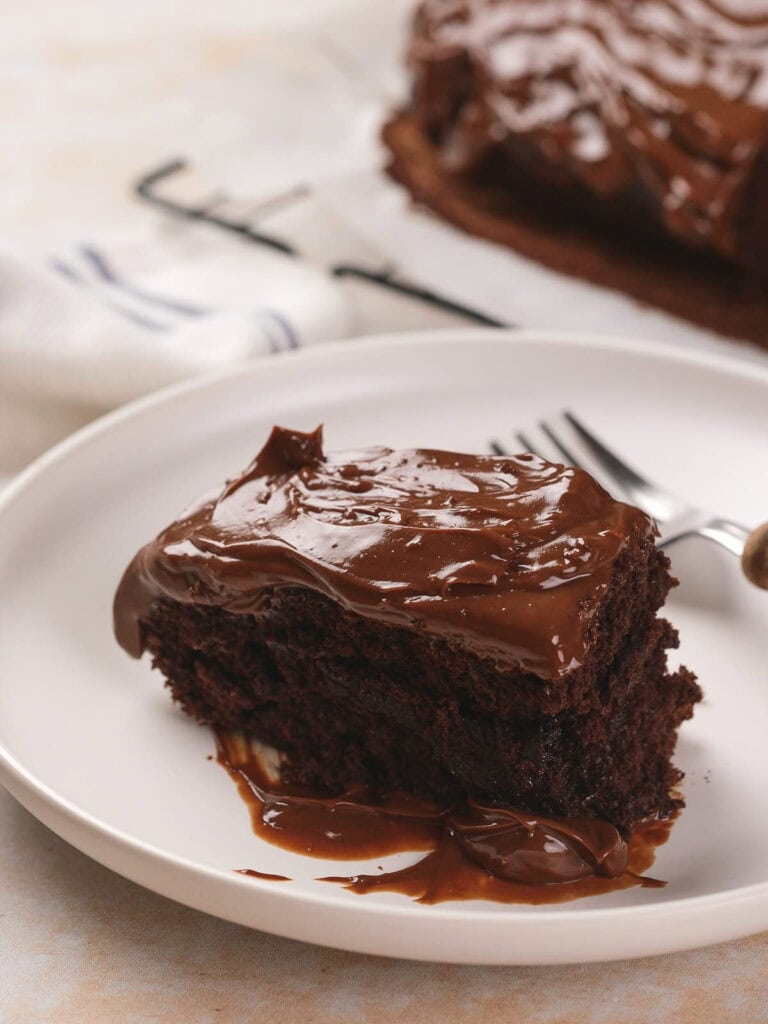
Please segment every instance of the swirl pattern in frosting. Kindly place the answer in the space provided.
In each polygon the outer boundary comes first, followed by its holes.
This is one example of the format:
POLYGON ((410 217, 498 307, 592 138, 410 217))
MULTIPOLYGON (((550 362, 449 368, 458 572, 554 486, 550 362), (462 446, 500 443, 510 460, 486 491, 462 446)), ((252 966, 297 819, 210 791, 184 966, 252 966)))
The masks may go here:
POLYGON ((459 174, 475 175, 491 163, 523 170, 544 185, 592 196, 635 225, 652 224, 688 247, 710 251, 731 262, 765 273, 768 249, 768 4, 764 0, 433 0, 426 0, 417 11, 409 57, 415 75, 411 108, 439 148, 443 166, 459 174))

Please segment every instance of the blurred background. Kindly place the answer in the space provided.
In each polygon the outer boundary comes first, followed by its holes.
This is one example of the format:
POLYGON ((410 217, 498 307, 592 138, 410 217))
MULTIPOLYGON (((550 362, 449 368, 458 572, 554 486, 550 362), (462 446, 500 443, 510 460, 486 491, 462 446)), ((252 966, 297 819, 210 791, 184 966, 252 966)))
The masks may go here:
POLYGON ((152 218, 132 201, 129 186, 139 173, 174 155, 187 155, 214 184, 244 191, 250 199, 307 179, 319 181, 369 165, 376 151, 382 100, 398 89, 401 41, 412 0, 229 0, 225 3, 167 0, 85 0, 59 5, 46 0, 6 0, 1 50, 4 72, 0 111, 4 136, 0 164, 4 187, 0 200, 6 243, 32 254, 48 255, 57 242, 67 242, 87 228, 96 232, 152 218))
POLYGON ((108 408, 191 374, 269 351, 335 337, 458 322, 439 310, 330 273, 339 262, 381 268, 387 257, 366 236, 366 189, 381 178, 380 126, 406 85, 401 57, 412 0, 247 0, 219 4, 106 0, 62 5, 43 0, 9 0, 3 8, 0 174, 4 183, 0 203, 0 479, 8 477, 55 441, 108 408), (157 193, 239 223, 251 223, 301 255, 299 259, 223 230, 192 223, 140 200, 135 189, 141 178, 179 159, 187 169, 158 184, 157 193), (287 321, 292 337, 281 337, 287 321))
MULTIPOLYGON (((0 217, 0 479, 7 478, 61 437, 108 409, 184 377, 258 356, 325 340, 407 329, 483 323, 624 333, 717 351, 724 343, 708 332, 611 292, 552 272, 512 252, 466 235, 411 204, 406 192, 387 177, 380 128, 408 91, 404 54, 414 0, 228 0, 217 4, 163 0, 79 0, 65 5, 40 0, 6 0, 0 54, 4 71, 0 102, 0 217), (368 281, 369 276, 390 278, 459 306, 459 311, 368 281), (241 226, 240 232, 201 222, 199 217, 241 226)), ((754 361, 757 349, 731 342, 729 352, 754 361)))
MULTIPOLYGON (((408 91, 404 54, 414 0, 229 0, 216 4, 167 0, 81 0, 63 5, 44 0, 6 0, 0 53, 5 79, 0 95, 0 217, 0 480, 6 479, 57 440, 107 409, 185 377, 250 358, 332 339, 419 328, 476 324, 575 329, 652 338, 714 351, 724 348, 722 338, 622 296, 552 272, 510 251, 468 236, 416 207, 384 173, 387 158, 379 138, 382 125, 408 91), (433 302, 370 281, 371 276, 392 279, 433 302)), ((763 358, 755 347, 731 342, 727 351, 750 361, 763 358)))

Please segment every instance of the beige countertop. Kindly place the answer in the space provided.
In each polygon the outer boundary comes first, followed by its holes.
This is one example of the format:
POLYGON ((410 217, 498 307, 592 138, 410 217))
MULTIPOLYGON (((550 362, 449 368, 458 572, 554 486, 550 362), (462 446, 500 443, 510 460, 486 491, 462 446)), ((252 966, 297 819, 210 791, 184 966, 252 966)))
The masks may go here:
MULTIPOLYGON (((62 842, 0 789, 0 1024, 86 1024, 98 1022, 190 1024, 220 1021, 344 1023, 355 1021, 461 1022, 472 1020, 573 1024, 768 1023, 768 934, 703 950, 631 962, 542 968, 482 968, 391 961, 304 945, 222 922, 150 893, 108 871, 62 842)), ((46 0, 6 0, 0 54, 6 75, 0 97, 3 245, 39 258, 76 234, 149 219, 150 214, 129 200, 127 185, 135 174, 181 151, 237 168, 240 182, 249 158, 258 161, 249 127, 248 83, 257 75, 259 51, 275 53, 275 39, 345 10, 360 13, 365 5, 337 0, 297 0, 175 4, 173 0, 54 4, 46 0)), ((368 311, 370 330, 378 314, 368 311)))

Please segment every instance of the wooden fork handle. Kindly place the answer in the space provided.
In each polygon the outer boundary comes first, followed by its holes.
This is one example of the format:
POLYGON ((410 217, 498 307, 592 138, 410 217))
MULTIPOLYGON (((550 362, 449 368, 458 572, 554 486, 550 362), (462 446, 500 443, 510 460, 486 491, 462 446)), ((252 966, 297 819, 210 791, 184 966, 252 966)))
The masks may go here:
POLYGON ((768 590, 768 521, 753 530, 746 539, 741 560, 742 568, 745 575, 750 582, 759 587, 768 590))

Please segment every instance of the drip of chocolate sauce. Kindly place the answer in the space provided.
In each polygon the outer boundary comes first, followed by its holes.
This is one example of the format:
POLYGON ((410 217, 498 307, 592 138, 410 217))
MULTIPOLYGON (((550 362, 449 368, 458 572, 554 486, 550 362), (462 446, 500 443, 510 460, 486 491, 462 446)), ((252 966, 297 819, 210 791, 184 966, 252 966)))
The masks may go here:
POLYGON ((260 871, 248 868, 249 869, 236 869, 236 873, 251 877, 269 881, 291 881, 290 877, 278 874, 260 871))
MULTIPOLYGON (((672 820, 649 820, 638 825, 626 843, 615 826, 595 818, 557 818, 517 812, 509 808, 487 807, 470 801, 463 807, 442 806, 400 793, 380 800, 361 785, 331 796, 283 784, 265 768, 263 753, 242 735, 217 730, 217 759, 233 778, 250 811, 254 832, 261 838, 284 849, 326 859, 365 859, 409 851, 427 851, 424 857, 404 869, 373 874, 327 876, 319 880, 338 883, 357 893, 389 891, 405 894, 424 904, 460 899, 485 899, 499 902, 536 904, 561 902, 639 885, 658 886, 666 884, 642 875, 653 863, 656 847, 667 840, 672 820)), ((286 880, 251 868, 239 872, 258 878, 286 880)))

